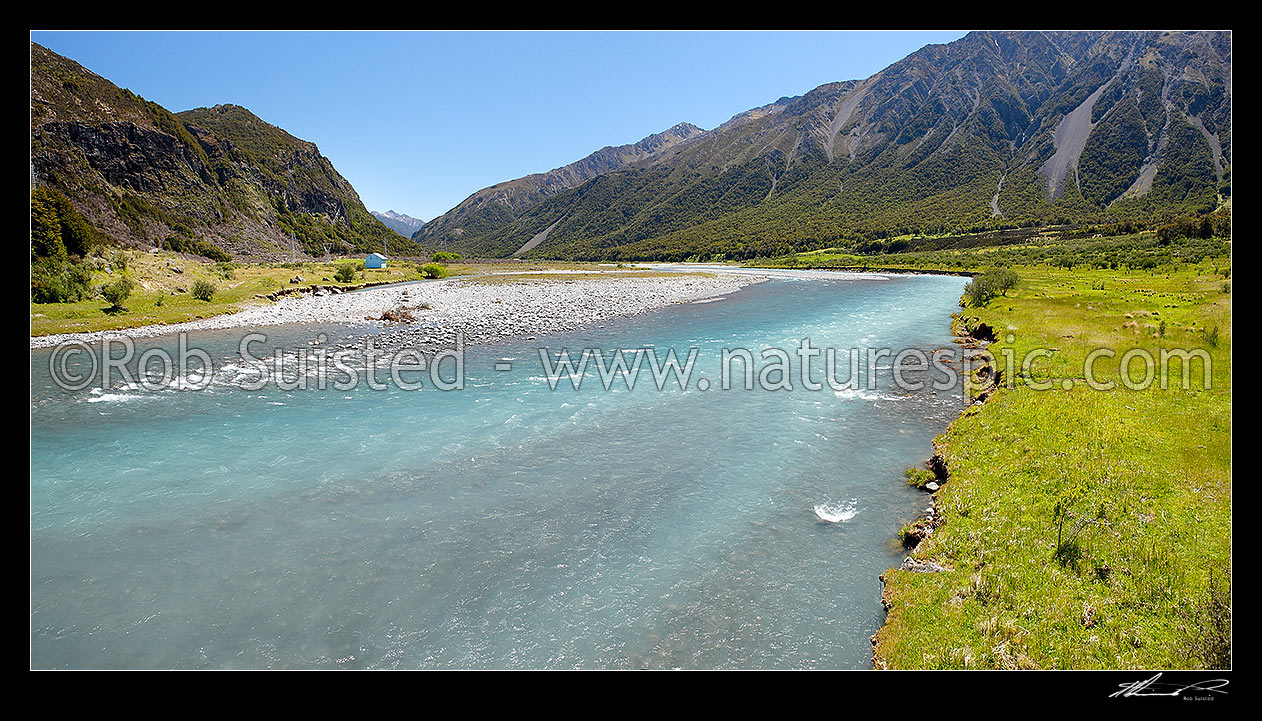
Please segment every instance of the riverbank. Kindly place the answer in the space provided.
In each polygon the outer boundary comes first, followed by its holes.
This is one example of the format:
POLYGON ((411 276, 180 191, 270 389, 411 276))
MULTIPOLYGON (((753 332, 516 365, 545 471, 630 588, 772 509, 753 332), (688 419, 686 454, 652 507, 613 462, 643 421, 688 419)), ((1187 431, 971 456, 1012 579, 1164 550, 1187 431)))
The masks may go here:
MULTIPOLYGON (((363 259, 341 258, 324 261, 306 260, 289 263, 213 263, 199 257, 167 251, 144 252, 112 248, 101 257, 92 257, 86 264, 91 273, 89 297, 75 302, 30 304, 30 336, 36 337, 131 329, 154 325, 174 325, 235 313, 292 295, 345 292, 371 286, 421 280, 427 276, 422 262, 393 259, 385 269, 365 269, 363 259), (133 291, 123 302, 124 310, 114 309, 104 299, 100 290, 122 278, 132 281, 133 291), (214 289, 209 297, 196 297, 192 291, 200 282, 214 289), (338 270, 347 265, 355 272, 339 281, 338 270)), ((456 261, 443 264, 444 277, 465 277, 512 273, 622 272, 626 269, 606 264, 562 262, 492 261, 456 261)))
MULTIPOLYGON (((1228 259, 1207 259, 1197 264, 1152 271, 1051 269, 1045 266, 1016 267, 1021 280, 1016 289, 980 308, 966 308, 959 319, 973 327, 985 322, 997 335, 988 348, 1003 369, 1009 355, 1016 364, 983 405, 971 405, 935 443, 943 476, 920 540, 902 567, 883 574, 887 620, 873 639, 876 668, 1179 668, 1220 666, 1230 655, 1231 485, 1231 309, 1228 259), (1162 352, 1203 350, 1211 360, 1210 383, 1204 383, 1200 360, 1192 361, 1188 387, 1183 387, 1181 361, 1170 361, 1167 386, 1133 390, 1120 384, 1119 359, 1133 348, 1160 360, 1162 352), (1110 391, 1088 388, 1086 375, 1114 385, 1110 391), (1083 362, 1096 349, 1113 350, 1086 369, 1083 362), (1029 378, 1019 378, 1022 359, 1033 358, 1029 378)), ((1145 362, 1138 355, 1129 377, 1143 379, 1145 362)))
POLYGON ((546 274, 534 276, 518 275, 509 280, 494 276, 377 287, 346 293, 286 296, 265 305, 258 305, 236 312, 180 323, 144 326, 120 330, 48 335, 31 338, 31 348, 51 347, 66 341, 94 342, 109 334, 124 334, 136 338, 214 329, 255 328, 297 323, 340 324, 380 323, 387 326, 387 336, 419 347, 449 345, 459 334, 467 345, 492 342, 505 337, 541 335, 570 330, 584 324, 630 316, 673 304, 722 297, 761 279, 754 275, 694 274, 647 274, 632 272, 595 275, 546 274))
MULTIPOLYGON (((362 260, 307 261, 292 263, 211 263, 202 258, 166 251, 143 252, 113 248, 102 257, 85 262, 91 270, 91 296, 75 302, 30 304, 30 333, 32 337, 124 329, 152 325, 184 323, 236 312, 268 302, 268 297, 311 292, 318 288, 346 291, 370 285, 418 280, 423 277, 416 263, 398 262, 385 269, 364 270, 362 260), (123 302, 124 309, 112 309, 99 290, 124 278, 132 283, 132 292, 123 302), (335 273, 341 265, 358 266, 350 278, 339 281, 335 273), (193 291, 200 283, 214 290, 209 296, 195 297, 193 291)), ((453 275, 466 271, 461 266, 452 266, 453 275)))

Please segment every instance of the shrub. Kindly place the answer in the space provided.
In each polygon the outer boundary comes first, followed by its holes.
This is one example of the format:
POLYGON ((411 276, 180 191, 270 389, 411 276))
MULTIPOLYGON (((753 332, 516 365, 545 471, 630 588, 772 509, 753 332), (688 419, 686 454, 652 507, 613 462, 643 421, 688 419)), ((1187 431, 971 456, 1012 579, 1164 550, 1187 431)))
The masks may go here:
POLYGON ((432 261, 437 262, 445 262, 458 261, 462 259, 461 253, 441 251, 433 254, 432 261))
POLYGON ((217 291, 216 285, 206 280, 198 280, 193 286, 191 293, 194 298, 208 302, 212 299, 217 291))
POLYGON ((1217 347, 1219 339, 1220 330, 1218 324, 1212 324, 1212 325, 1202 330, 1201 332, 1204 339, 1205 343, 1212 347, 1217 347))
POLYGON ((134 288, 134 284, 128 278, 121 278, 116 281, 104 287, 102 293, 106 301, 110 303, 109 310, 114 311, 125 310, 123 303, 130 297, 131 293, 134 288))
POLYGON ((1087 488, 1084 484, 1076 482, 1058 491, 1052 513, 1052 519, 1056 529, 1056 543, 1052 557, 1063 566, 1077 570, 1079 563, 1085 559, 1086 552, 1080 541, 1080 536, 1087 530, 1107 521, 1105 507, 1102 502, 1092 510, 1093 501, 1087 488))
POLYGON ((448 269, 443 265, 433 262, 424 264, 420 267, 420 271, 425 278, 442 278, 448 276, 448 269))
POLYGON ((355 265, 347 263, 339 266, 334 275, 335 279, 339 282, 345 283, 349 283, 353 281, 356 273, 355 265))
POLYGON ((1183 651, 1203 667, 1215 669, 1231 669, 1231 643, 1232 639, 1231 614, 1231 592, 1230 569, 1215 574, 1211 569, 1208 587, 1202 597, 1180 606, 1178 612, 1183 621, 1179 629, 1183 632, 1183 651))
POLYGON ((90 290, 91 273, 88 267, 83 264, 48 258, 41 258, 31 264, 31 301, 35 303, 60 303, 80 301, 88 298, 90 290))

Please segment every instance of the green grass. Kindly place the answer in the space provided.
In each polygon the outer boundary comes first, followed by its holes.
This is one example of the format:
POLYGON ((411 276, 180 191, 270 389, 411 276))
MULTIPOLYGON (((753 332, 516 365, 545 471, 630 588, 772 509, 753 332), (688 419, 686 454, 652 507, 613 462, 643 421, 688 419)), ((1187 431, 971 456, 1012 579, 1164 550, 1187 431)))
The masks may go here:
MULTIPOLYGON (((1229 578, 1231 563, 1231 297, 1223 291, 1226 257, 1162 271, 1066 270, 1041 266, 1015 267, 1022 280, 1014 291, 960 315, 992 325, 1000 339, 989 347, 1001 364, 1008 349, 1018 361, 1033 348, 1055 349, 1052 360, 1039 360, 1031 377, 1055 382, 1054 390, 1036 391, 1021 380, 961 415, 937 441, 951 478, 935 498, 945 522, 912 555, 948 566, 946 573, 918 574, 894 569, 886 574, 887 623, 877 635, 876 665, 883 668, 1178 668, 1209 666, 1213 661, 1194 649, 1210 623, 1204 612, 1212 575, 1229 578), (1128 349, 1205 348, 1213 360, 1212 388, 1202 389, 1198 367, 1189 390, 1180 389, 1176 363, 1169 389, 1096 391, 1083 384, 1083 360, 1094 348, 1128 349), (1058 501, 1072 514, 1067 527, 1084 518, 1096 520, 1058 552, 1055 513, 1058 501), (1216 347, 1206 342, 1205 329, 1219 327, 1216 347), (1076 381, 1071 391, 1061 388, 1064 379, 1076 381)), ((1117 358, 1095 364, 1099 380, 1118 380, 1117 358)))
POLYGON ((99 296, 76 303, 31 304, 31 336, 62 333, 121 329, 153 324, 171 324, 238 311, 250 305, 270 302, 256 297, 286 289, 317 285, 346 287, 372 282, 394 282, 419 279, 420 275, 414 264, 396 263, 383 270, 359 270, 351 283, 340 283, 334 279, 337 263, 310 262, 294 264, 218 264, 195 260, 169 252, 145 253, 134 251, 116 251, 127 256, 126 270, 110 273, 100 270, 93 272, 93 286, 101 286, 120 276, 132 278, 136 285, 122 312, 107 312, 109 303, 99 296), (210 302, 194 299, 192 291, 199 279, 215 284, 216 291, 210 302), (289 282, 299 276, 303 279, 299 284, 289 282))

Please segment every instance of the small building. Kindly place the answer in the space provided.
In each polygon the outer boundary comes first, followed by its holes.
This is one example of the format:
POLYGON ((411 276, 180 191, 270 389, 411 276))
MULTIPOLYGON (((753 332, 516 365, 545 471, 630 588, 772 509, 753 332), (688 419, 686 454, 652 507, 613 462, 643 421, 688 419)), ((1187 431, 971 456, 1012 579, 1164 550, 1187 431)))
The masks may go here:
POLYGON ((383 269, 387 267, 387 258, 385 255, 378 253, 372 253, 365 258, 365 267, 368 269, 383 269))

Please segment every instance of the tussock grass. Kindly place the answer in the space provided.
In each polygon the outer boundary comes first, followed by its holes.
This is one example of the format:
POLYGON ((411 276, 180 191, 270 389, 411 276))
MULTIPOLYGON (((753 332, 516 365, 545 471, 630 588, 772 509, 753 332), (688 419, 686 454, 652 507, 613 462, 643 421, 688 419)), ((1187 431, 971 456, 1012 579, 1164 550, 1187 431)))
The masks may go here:
POLYGON ((124 275, 136 284, 123 312, 108 314, 103 310, 110 305, 100 296, 74 303, 31 304, 31 336, 61 333, 121 329, 161 323, 171 324, 238 311, 250 305, 269 302, 255 296, 291 288, 356 285, 367 282, 393 282, 419 279, 420 275, 413 263, 398 263, 385 270, 363 270, 361 260, 355 277, 346 283, 335 279, 338 262, 309 262, 274 264, 240 263, 215 263, 165 251, 155 253, 119 250, 114 252, 125 255, 125 269, 107 273, 103 268, 93 271, 93 286, 100 286, 124 275), (194 288, 202 282, 214 284, 215 292, 209 301, 195 297, 194 288), (298 284, 289 282, 297 277, 303 278, 298 284))

